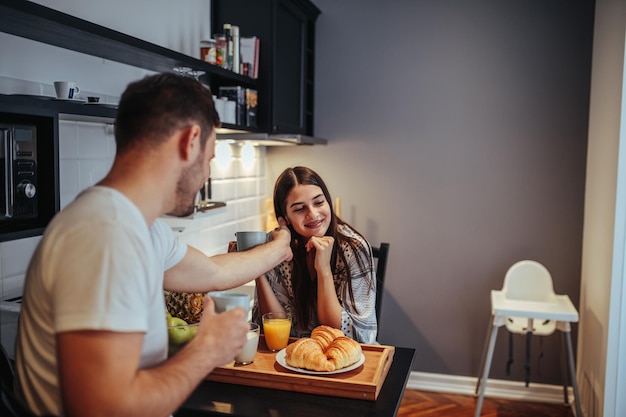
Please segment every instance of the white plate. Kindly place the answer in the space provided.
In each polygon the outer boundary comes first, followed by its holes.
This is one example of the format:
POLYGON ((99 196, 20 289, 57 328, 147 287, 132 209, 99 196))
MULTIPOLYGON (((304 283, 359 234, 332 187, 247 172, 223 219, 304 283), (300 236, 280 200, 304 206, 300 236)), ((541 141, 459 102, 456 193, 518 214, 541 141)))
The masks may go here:
POLYGON ((293 367, 286 363, 286 347, 276 354, 276 361, 282 366, 287 369, 300 373, 314 375, 329 375, 343 373, 351 371, 358 368, 363 364, 365 360, 365 356, 361 353, 361 358, 355 363, 347 367, 338 370, 332 371, 316 371, 305 369, 293 367))

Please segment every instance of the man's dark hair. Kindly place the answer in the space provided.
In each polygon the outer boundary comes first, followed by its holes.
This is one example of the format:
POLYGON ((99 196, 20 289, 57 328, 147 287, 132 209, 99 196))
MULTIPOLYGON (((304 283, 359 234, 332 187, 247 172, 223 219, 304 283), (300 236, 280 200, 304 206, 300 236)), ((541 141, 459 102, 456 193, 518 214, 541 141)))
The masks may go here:
POLYGON ((211 92, 195 79, 169 73, 163 73, 146 77, 138 81, 133 82, 128 85, 120 100, 115 125, 115 137, 118 154, 123 152, 136 144, 145 143, 159 144, 175 131, 197 123, 201 128, 201 146, 204 147, 213 129, 220 126, 219 116, 216 112, 211 92))

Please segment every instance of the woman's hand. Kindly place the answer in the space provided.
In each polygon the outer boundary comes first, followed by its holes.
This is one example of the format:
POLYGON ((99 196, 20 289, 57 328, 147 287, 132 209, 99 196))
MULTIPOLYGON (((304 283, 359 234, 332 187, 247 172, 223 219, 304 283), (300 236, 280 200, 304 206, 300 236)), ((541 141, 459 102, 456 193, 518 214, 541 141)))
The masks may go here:
POLYGON ((311 237, 306 244, 306 249, 308 253, 308 257, 314 256, 314 267, 318 276, 330 276, 332 279, 332 273, 330 263, 332 253, 334 245, 334 238, 329 236, 324 236, 322 237, 311 237))
POLYGON ((317 277, 317 289, 318 293, 317 302, 317 310, 318 318, 321 324, 325 324, 337 328, 341 328, 341 315, 342 309, 336 294, 330 262, 334 244, 334 238, 327 236, 310 238, 306 245, 307 255, 308 261, 313 263, 317 277), (314 256, 314 260, 310 259, 314 256))

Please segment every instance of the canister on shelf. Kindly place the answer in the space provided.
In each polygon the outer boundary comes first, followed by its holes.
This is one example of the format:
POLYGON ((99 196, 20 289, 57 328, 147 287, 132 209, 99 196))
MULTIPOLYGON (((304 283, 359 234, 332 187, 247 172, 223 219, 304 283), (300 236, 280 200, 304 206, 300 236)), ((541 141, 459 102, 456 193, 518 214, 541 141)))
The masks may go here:
POLYGON ((227 56, 227 42, 226 38, 224 34, 215 34, 214 37, 216 44, 216 60, 215 64, 222 67, 225 65, 227 56))
POLYGON ((201 60, 209 63, 215 65, 216 63, 216 42, 213 38, 208 40, 202 40, 200 43, 200 54, 201 60))
POLYGON ((224 100, 224 117, 222 121, 225 123, 233 124, 237 124, 236 116, 237 110, 237 106, 235 101, 228 100, 224 100))

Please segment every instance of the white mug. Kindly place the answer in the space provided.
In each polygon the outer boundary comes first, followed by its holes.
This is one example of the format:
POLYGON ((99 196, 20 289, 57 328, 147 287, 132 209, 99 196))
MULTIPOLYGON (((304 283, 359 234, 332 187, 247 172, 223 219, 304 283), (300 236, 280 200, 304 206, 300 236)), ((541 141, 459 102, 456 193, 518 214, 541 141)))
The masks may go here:
POLYGON ((56 95, 58 99, 74 99, 79 95, 80 89, 74 82, 60 81, 55 81, 54 84, 56 95))
POLYGON ((217 291, 215 292, 210 292, 209 295, 213 298, 215 305, 215 312, 220 313, 229 310, 238 306, 245 308, 247 315, 250 310, 250 297, 248 294, 240 293, 229 291, 217 291))

